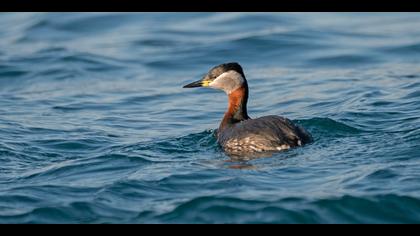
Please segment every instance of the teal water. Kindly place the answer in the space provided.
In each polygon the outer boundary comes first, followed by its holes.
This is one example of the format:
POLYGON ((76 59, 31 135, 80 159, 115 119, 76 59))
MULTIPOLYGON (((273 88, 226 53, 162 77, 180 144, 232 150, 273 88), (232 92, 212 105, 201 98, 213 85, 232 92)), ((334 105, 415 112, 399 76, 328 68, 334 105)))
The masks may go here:
POLYGON ((420 13, 410 13, 139 13, 11 13, 0 16, 0 223, 420 223, 420 13), (246 162, 231 161, 219 148, 213 135, 227 106, 224 92, 203 89, 183 90, 182 85, 198 79, 214 65, 237 60, 244 68, 250 88, 249 113, 252 118, 272 114, 285 116, 301 124, 313 134, 314 142, 309 145, 246 162))

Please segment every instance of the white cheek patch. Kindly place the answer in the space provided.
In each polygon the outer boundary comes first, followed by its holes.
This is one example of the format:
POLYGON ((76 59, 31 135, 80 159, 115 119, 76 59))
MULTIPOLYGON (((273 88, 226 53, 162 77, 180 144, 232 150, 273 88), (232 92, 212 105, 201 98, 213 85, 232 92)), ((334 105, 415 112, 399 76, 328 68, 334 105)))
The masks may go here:
POLYGON ((244 79, 241 74, 235 71, 231 70, 232 71, 225 72, 220 75, 213 81, 209 84, 209 88, 210 87, 223 90, 228 94, 242 86, 243 82, 244 84, 244 79))

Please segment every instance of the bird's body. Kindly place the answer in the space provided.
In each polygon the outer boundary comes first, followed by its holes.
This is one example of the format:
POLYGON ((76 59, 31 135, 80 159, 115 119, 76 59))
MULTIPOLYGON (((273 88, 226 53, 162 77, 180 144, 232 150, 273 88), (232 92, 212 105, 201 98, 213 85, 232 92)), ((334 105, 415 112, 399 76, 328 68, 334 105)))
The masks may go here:
POLYGON ((242 68, 238 63, 226 63, 212 68, 202 80, 191 83, 185 86, 186 88, 195 87, 209 87, 224 90, 228 96, 228 107, 216 133, 218 142, 226 153, 230 155, 242 156, 255 153, 270 152, 275 152, 306 144, 312 140, 311 135, 303 128, 295 124, 288 119, 280 116, 271 115, 253 119, 249 117, 247 113, 248 87, 242 68))
POLYGON ((274 152, 288 149, 294 147, 303 145, 311 141, 311 136, 302 128, 292 123, 289 119, 279 116, 270 115, 254 119, 248 119, 231 125, 221 130, 217 130, 217 138, 219 143, 227 153, 238 155, 260 152, 274 152))

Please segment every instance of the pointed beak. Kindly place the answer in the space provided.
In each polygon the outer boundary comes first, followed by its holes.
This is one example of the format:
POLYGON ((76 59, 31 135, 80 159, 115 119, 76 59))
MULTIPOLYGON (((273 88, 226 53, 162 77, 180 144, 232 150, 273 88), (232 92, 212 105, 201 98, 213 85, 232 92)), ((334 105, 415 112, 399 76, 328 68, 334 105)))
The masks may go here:
POLYGON ((196 81, 183 86, 183 88, 190 88, 199 87, 203 87, 203 81, 201 80, 197 81, 196 81))
POLYGON ((183 88, 187 88, 202 87, 208 87, 209 85, 212 81, 208 80, 207 76, 206 75, 203 79, 193 82, 183 86, 183 88))

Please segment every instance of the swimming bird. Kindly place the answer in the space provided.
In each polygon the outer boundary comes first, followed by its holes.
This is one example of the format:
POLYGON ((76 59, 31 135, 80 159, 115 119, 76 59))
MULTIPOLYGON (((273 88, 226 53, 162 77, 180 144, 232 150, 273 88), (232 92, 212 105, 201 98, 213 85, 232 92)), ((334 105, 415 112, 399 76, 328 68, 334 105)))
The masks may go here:
POLYGON ((269 152, 275 152, 303 145, 312 141, 311 135, 302 127, 293 123, 292 121, 284 117, 273 115, 265 116, 253 119, 248 116, 247 109, 248 95, 249 93, 248 84, 241 66, 236 62, 230 62, 213 67, 202 79, 183 86, 184 88, 205 87, 222 90, 228 95, 228 107, 220 124, 216 132, 217 140, 224 151, 229 155, 240 156, 246 154, 269 152))

